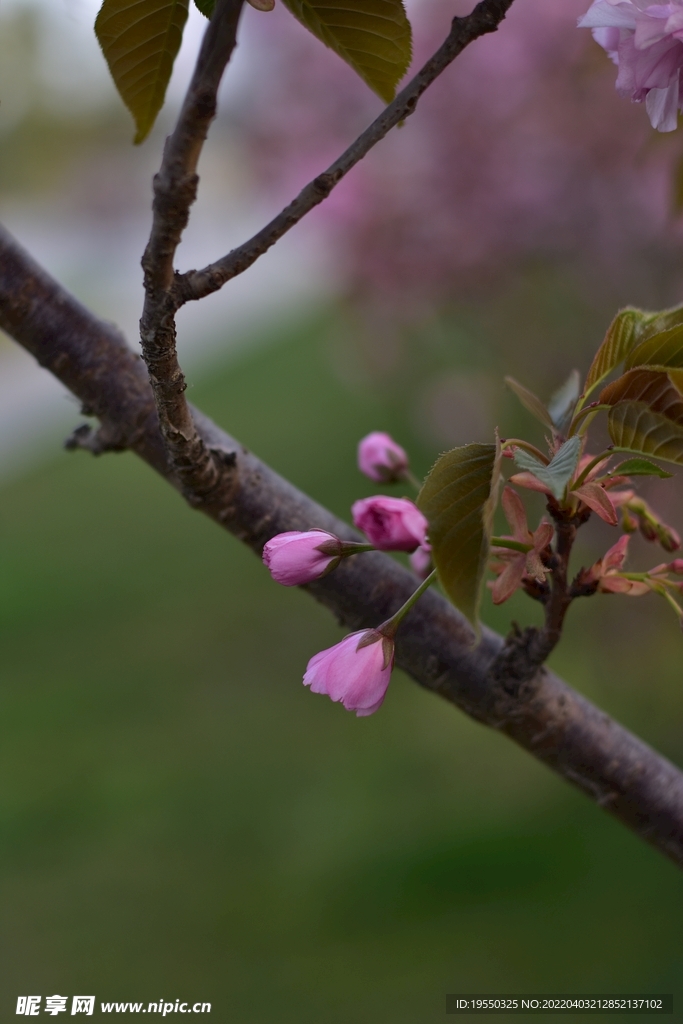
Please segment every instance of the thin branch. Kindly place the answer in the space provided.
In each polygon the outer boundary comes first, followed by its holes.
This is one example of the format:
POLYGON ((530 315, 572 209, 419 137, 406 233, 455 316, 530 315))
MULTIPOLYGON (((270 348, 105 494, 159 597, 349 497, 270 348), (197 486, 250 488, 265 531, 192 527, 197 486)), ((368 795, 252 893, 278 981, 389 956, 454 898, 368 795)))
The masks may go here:
MULTIPOLYGON (((439 594, 429 590, 416 605, 397 636, 396 662, 421 685, 452 703, 478 721, 504 733, 677 863, 683 867, 683 773, 545 668, 524 686, 516 689, 506 677, 492 678, 492 670, 503 646, 502 638, 485 628, 481 643, 475 647, 469 625, 439 594)), ((34 262, 7 233, 0 229, 0 325, 80 398, 89 414, 98 415, 103 426, 89 437, 96 450, 98 439, 116 438, 116 447, 130 447, 176 486, 180 485, 165 457, 152 395, 142 363, 116 332, 87 311, 34 262)), ((200 508, 259 554, 268 539, 282 531, 320 527, 351 541, 359 538, 353 530, 291 485, 199 413, 193 413, 205 445, 234 467, 232 492, 214 492, 200 508)), ((415 577, 386 555, 371 552, 342 563, 336 571, 307 588, 350 629, 373 627, 390 617, 415 589, 415 577)))
POLYGON ((591 510, 577 513, 563 509, 551 496, 546 507, 555 524, 555 550, 547 548, 548 560, 542 555, 545 564, 550 568, 550 584, 527 581, 523 586, 528 595, 544 605, 544 623, 541 628, 531 627, 521 630, 514 626, 492 668, 492 675, 509 695, 519 696, 551 654, 561 638, 565 616, 574 597, 595 593, 596 587, 580 590, 570 583, 568 575, 570 558, 578 527, 585 523, 591 510))
POLYGON ((393 128, 413 113, 421 95, 468 45, 481 36, 496 31, 514 0, 482 0, 467 17, 454 17, 450 33, 440 48, 380 115, 346 150, 327 170, 308 183, 295 199, 261 230, 249 240, 220 259, 202 269, 177 276, 174 291, 178 307, 188 301, 200 299, 220 289, 226 282, 242 273, 314 208, 325 199, 344 176, 393 128))
POLYGON ((243 0, 217 0, 213 15, 206 30, 193 75, 174 131, 166 142, 161 168, 154 181, 153 226, 143 259, 145 299, 140 326, 143 355, 150 375, 162 431, 170 458, 186 489, 197 495, 204 495, 220 484, 221 473, 197 432, 185 396, 186 383, 178 361, 176 347, 175 306, 172 294, 175 252, 188 221, 190 207, 196 198, 198 179, 196 169, 209 126, 216 113, 217 93, 224 70, 235 47, 237 27, 243 0))

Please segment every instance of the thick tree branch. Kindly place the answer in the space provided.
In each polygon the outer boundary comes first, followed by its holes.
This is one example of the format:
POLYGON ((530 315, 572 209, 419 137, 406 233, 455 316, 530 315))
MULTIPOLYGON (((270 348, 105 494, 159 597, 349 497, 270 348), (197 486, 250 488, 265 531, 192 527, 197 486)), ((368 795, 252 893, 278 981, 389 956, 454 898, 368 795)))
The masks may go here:
POLYGON ((394 127, 413 113, 420 97, 427 88, 470 43, 481 36, 496 31, 514 0, 481 0, 468 17, 454 17, 450 33, 440 48, 380 115, 327 170, 308 183, 296 198, 257 234, 222 258, 202 269, 177 276, 175 290, 177 305, 199 299, 220 289, 226 282, 242 273, 316 206, 325 199, 344 176, 394 127))
MULTIPOLYGON (((683 867, 683 773, 544 668, 520 688, 514 679, 493 678, 491 671, 504 641, 488 629, 476 648, 468 624, 442 597, 430 590, 410 612, 397 636, 397 663, 421 685, 450 701, 475 719, 502 732, 583 791, 632 830, 683 867)), ((166 458, 144 365, 115 331, 92 315, 37 266, 7 233, 0 229, 0 325, 84 402, 85 411, 100 418, 100 432, 77 441, 96 450, 130 447, 176 486, 181 486, 166 458)), ((198 412, 194 416, 205 445, 234 466, 232 491, 214 494, 200 505, 203 511, 259 553, 267 539, 281 531, 319 526, 350 540, 358 538, 353 530, 280 477, 198 412)), ((387 555, 370 553, 344 561, 337 570, 307 589, 351 629, 375 626, 390 616, 414 590, 415 578, 387 555)))
POLYGON ((175 130, 166 142, 161 168, 154 181, 153 226, 143 259, 145 299, 140 326, 143 356, 147 365, 159 415, 159 420, 170 458, 185 489, 195 495, 204 496, 224 483, 220 469, 196 430, 185 396, 186 383, 177 358, 175 316, 176 308, 172 294, 175 252, 188 221, 190 207, 196 197, 198 179, 196 168, 209 126, 216 113, 216 98, 222 75, 236 44, 236 33, 243 0, 217 0, 212 18, 206 30, 193 75, 175 130))

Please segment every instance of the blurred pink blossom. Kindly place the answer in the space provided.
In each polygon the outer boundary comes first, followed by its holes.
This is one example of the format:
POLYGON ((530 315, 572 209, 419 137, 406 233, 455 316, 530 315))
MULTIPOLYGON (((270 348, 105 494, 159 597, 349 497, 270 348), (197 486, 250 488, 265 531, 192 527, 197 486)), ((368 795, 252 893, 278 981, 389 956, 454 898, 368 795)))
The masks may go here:
POLYGON ((426 543, 417 548, 410 556, 409 561, 412 569, 419 578, 425 580, 432 570, 432 550, 430 545, 426 543))
POLYGON ((667 3, 652 4, 647 0, 595 0, 588 11, 579 21, 579 27, 592 28, 593 37, 607 52, 619 69, 616 84, 619 94, 637 103, 644 101, 652 126, 663 133, 675 130, 682 98, 679 93, 680 70, 683 65, 683 0, 671 0, 667 3))
POLYGON ((357 501, 351 506, 354 525, 365 533, 369 540, 380 550, 413 552, 417 547, 426 544, 427 520, 414 503, 407 499, 379 495, 357 501))
POLYGON ((407 452, 399 445, 387 433, 375 431, 369 434, 360 441, 358 447, 358 466, 361 472, 372 480, 386 483, 400 480, 409 463, 407 452))
MULTIPOLYGON (((340 289, 383 310, 421 310, 450 302, 518 271, 522 260, 588 266, 587 281, 599 281, 601 302, 609 285, 622 294, 627 287, 625 267, 640 290, 657 261, 674 265, 680 242, 670 220, 672 150, 649 148, 653 132, 637 110, 622 102, 611 87, 609 64, 593 58, 594 45, 587 35, 574 30, 577 17, 585 11, 587 0, 529 0, 513 5, 499 31, 470 45, 420 100, 416 113, 384 139, 340 184, 310 217, 327 231, 340 289)), ((305 33, 285 11, 277 11, 257 23, 270 58, 241 115, 255 175, 270 187, 274 210, 329 164, 380 111, 380 103, 342 61, 305 33)), ((436 0, 413 11, 415 54, 411 75, 445 38, 453 12, 451 0, 436 0)))
POLYGON ((394 645, 392 641, 375 630, 364 630, 346 636, 341 642, 317 654, 309 661, 303 681, 315 693, 327 694, 333 701, 341 701, 347 710, 355 710, 358 717, 371 715, 382 705, 390 679, 394 657, 394 645))

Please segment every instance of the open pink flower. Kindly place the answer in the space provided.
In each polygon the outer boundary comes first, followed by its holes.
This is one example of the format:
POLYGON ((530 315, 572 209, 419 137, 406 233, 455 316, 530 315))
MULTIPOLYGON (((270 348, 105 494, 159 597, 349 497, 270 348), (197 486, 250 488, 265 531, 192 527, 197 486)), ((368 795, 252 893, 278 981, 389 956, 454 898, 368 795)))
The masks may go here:
POLYGON ((663 133, 676 129, 678 111, 681 107, 680 70, 683 65, 683 0, 670 0, 664 3, 651 3, 647 0, 594 0, 588 11, 579 21, 579 27, 591 28, 595 39, 606 51, 618 68, 616 87, 620 95, 631 98, 633 102, 645 102, 652 126, 663 133))
POLYGON ((494 604, 501 604, 511 596, 521 585, 525 577, 544 583, 547 571, 541 559, 541 554, 551 541, 554 533, 554 527, 543 520, 534 533, 530 532, 524 507, 519 495, 510 487, 505 487, 502 496, 503 511, 513 531, 513 536, 509 539, 529 547, 527 551, 518 551, 506 548, 495 548, 495 554, 500 564, 493 569, 499 573, 492 587, 492 596, 494 604))
POLYGON ((358 717, 367 716, 375 712, 383 702, 390 679, 394 658, 394 642, 377 631, 373 629, 356 632, 347 636, 339 643, 317 654, 309 661, 303 681, 315 693, 327 694, 333 701, 340 701, 347 710, 355 710, 358 717))
POLYGON ((417 547, 426 544, 427 520, 414 503, 404 498, 394 498, 380 495, 356 501, 352 507, 353 521, 357 528, 363 531, 378 550, 414 552, 417 547))
POLYGON ((277 535, 267 542, 263 550, 263 560, 275 581, 286 586, 294 586, 308 583, 323 576, 337 565, 341 556, 342 543, 337 537, 326 531, 319 529, 313 529, 305 532, 295 531, 284 532, 277 535))
POLYGON ((374 481, 387 483, 400 480, 407 469, 409 462, 407 454, 404 449, 393 440, 389 434, 382 432, 372 432, 360 441, 358 447, 358 466, 361 472, 374 481))

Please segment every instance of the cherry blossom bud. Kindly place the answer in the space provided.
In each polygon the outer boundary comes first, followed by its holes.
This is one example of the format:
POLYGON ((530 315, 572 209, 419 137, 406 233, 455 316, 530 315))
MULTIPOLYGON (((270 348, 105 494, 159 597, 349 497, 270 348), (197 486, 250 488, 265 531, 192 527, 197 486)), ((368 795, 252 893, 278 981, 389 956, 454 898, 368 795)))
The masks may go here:
POLYGON ((666 566, 667 570, 677 575, 683 575, 683 559, 679 558, 674 560, 666 566))
POLYGON ((425 580, 432 570, 432 562, 431 547, 428 543, 417 548, 410 556, 409 561, 412 569, 419 578, 425 580))
POLYGON ((338 538, 326 531, 319 529, 313 529, 305 532, 295 531, 285 532, 277 535, 267 542, 263 550, 263 560, 275 581, 286 586, 295 586, 311 582, 319 578, 336 567, 342 554, 342 543, 338 538))
POLYGON ((340 701, 347 710, 355 710, 358 717, 371 715, 382 705, 390 679, 394 657, 394 642, 376 630, 370 629, 348 635, 339 643, 317 654, 309 661, 303 681, 315 693, 327 694, 333 701, 340 701))
POLYGON ((657 526, 657 538, 661 546, 665 551, 670 552, 678 550, 681 546, 681 540, 679 535, 675 529, 661 522, 657 526))
POLYGON ((379 432, 372 432, 360 441, 358 447, 358 466, 361 472, 372 480, 387 483, 401 480, 408 467, 409 462, 407 454, 387 433, 379 432))
POLYGON ((404 498, 394 498, 380 495, 356 501, 352 507, 353 522, 379 550, 413 552, 417 548, 426 543, 427 520, 414 503, 404 498))

